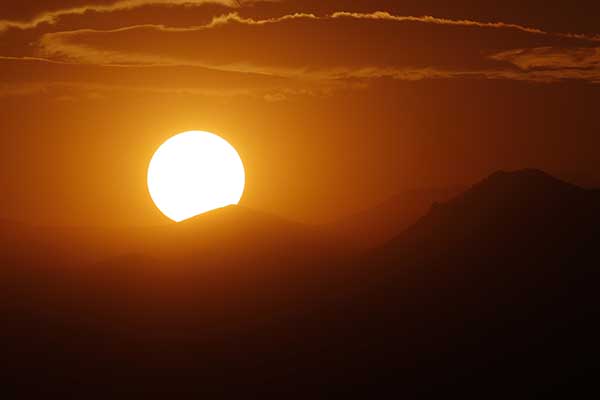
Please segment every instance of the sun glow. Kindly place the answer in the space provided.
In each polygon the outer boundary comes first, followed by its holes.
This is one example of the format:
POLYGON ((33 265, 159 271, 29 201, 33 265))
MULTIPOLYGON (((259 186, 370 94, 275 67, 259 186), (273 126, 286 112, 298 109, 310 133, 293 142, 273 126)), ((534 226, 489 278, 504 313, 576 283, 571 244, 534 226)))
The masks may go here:
POLYGON ((243 164, 237 152, 226 140, 212 133, 200 131, 189 131, 175 135, 162 144, 154 154, 148 168, 147 183, 150 196, 159 210, 169 218, 177 222, 185 220, 208 211, 238 203, 242 196, 245 185, 245 172, 243 164))

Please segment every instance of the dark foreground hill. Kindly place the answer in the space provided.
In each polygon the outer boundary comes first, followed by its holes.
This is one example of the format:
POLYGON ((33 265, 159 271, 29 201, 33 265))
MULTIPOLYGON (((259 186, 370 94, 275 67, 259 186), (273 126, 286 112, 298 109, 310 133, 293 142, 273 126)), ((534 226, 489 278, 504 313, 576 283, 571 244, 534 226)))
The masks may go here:
POLYGON ((496 173, 447 203, 435 205, 426 216, 380 249, 361 257, 340 255, 340 245, 307 230, 234 209, 189 222, 178 233, 153 231, 136 252, 88 267, 70 268, 68 273, 51 273, 38 258, 3 258, 13 263, 5 269, 20 279, 2 279, 2 314, 4 323, 0 341, 9 387, 47 394, 59 390, 71 396, 95 394, 133 396, 179 397, 196 393, 214 397, 321 397, 338 394, 380 397, 383 391, 408 398, 434 394, 447 395, 456 390, 482 398, 514 396, 537 397, 553 393, 572 394, 577 389, 593 388, 599 333, 595 325, 599 303, 597 295, 600 235, 600 200, 598 192, 580 189, 538 171, 529 170, 510 173, 496 173), (233 224, 241 226, 237 237, 226 228, 233 224))
MULTIPOLYGON (((361 284, 369 286, 369 314, 382 313, 374 319, 382 323, 379 329, 391 335, 384 343, 406 334, 411 341, 418 360, 428 353, 430 370, 426 377, 439 376, 448 384, 459 383, 471 387, 483 386, 494 392, 506 390, 512 395, 526 388, 551 394, 565 387, 576 388, 592 377, 592 366, 599 350, 597 338, 600 332, 595 326, 595 314, 600 302, 597 293, 600 266, 600 192, 582 189, 560 181, 540 171, 526 170, 514 172, 497 172, 448 203, 434 205, 428 215, 372 255, 368 262, 370 276, 361 284)), ((405 357, 405 348, 399 346, 395 358, 405 357)))

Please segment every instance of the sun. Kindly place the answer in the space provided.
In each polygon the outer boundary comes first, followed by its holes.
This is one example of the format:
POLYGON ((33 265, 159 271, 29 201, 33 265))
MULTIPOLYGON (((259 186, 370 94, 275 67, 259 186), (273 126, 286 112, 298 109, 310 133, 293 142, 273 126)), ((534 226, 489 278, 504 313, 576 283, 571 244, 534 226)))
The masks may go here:
POLYGON ((241 159, 235 148, 222 138, 210 132, 198 131, 189 131, 175 135, 163 143, 155 152, 148 167, 147 182, 149 193, 154 203, 161 212, 176 223, 212 210, 239 203, 245 188, 245 170, 241 159))

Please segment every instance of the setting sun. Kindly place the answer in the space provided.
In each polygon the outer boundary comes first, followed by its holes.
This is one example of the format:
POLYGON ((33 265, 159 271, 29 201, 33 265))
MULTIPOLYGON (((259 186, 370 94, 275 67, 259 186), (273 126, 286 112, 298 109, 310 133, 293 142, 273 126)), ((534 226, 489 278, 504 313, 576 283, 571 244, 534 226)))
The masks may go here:
POLYGON ((208 211, 238 203, 242 196, 245 185, 245 172, 243 164, 237 152, 226 140, 212 133, 200 131, 189 131, 173 136, 161 145, 155 153, 148 167, 147 181, 149 193, 158 209, 169 218, 177 222, 185 220, 208 211))

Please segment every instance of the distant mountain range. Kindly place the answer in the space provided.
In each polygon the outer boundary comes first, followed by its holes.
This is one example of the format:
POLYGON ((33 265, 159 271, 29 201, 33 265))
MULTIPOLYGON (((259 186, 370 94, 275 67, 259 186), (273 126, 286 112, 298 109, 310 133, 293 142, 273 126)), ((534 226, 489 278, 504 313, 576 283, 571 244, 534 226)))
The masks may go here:
POLYGON ((373 249, 381 245, 412 225, 427 213, 433 204, 447 201, 463 192, 467 188, 459 186, 450 186, 452 187, 415 190, 408 190, 401 193, 376 206, 345 217, 328 224, 323 228, 353 243, 361 249, 373 249))
POLYGON ((109 393, 181 394, 192 393, 216 396, 309 395, 313 392, 377 397, 384 391, 396 397, 415 398, 433 394, 449 396, 454 389, 484 397, 511 396, 534 398, 549 394, 572 394, 575 389, 595 389, 595 367, 600 332, 597 323, 600 246, 600 191, 581 189, 536 170, 496 173, 448 200, 448 192, 416 195, 409 213, 393 212, 399 229, 377 225, 394 206, 385 205, 339 224, 341 232, 354 225, 365 230, 346 241, 330 227, 309 227, 239 207, 225 208, 173 226, 116 234, 40 233, 20 225, 2 224, 0 298, 4 323, 0 342, 7 350, 2 353, 12 384, 22 375, 36 381, 36 390, 74 390, 74 380, 85 393, 91 385, 109 393), (107 257, 84 265, 74 262, 73 253, 84 259, 87 251, 107 257), (368 244, 355 246, 359 237, 367 238, 368 244), (406 229, 407 220, 417 219, 406 229))

